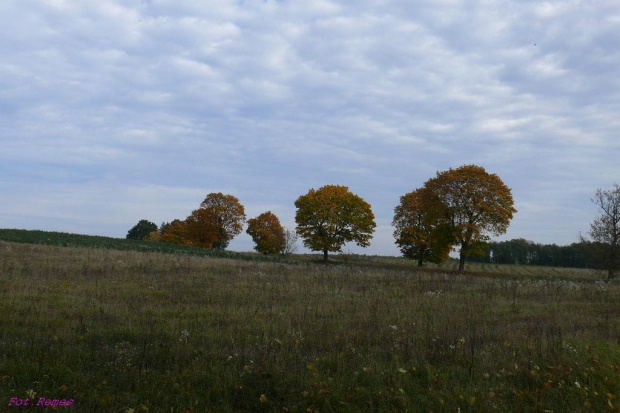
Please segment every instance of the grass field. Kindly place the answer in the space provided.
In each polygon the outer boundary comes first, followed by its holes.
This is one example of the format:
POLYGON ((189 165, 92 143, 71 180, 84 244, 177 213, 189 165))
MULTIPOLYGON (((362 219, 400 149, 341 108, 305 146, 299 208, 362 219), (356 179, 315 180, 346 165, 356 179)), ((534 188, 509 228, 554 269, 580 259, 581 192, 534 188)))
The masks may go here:
POLYGON ((312 412, 405 411, 416 412, 499 411, 518 412, 617 411, 620 404, 620 285, 605 282, 598 272, 575 270, 470 266, 472 273, 458 274, 447 268, 418 270, 412 262, 394 258, 339 256, 333 265, 317 265, 312 257, 299 257, 295 262, 260 261, 112 249, 68 247, 0 242, 0 412, 70 410, 78 412, 222 412, 245 411, 312 412), (71 407, 8 407, 11 399, 73 400, 71 407))

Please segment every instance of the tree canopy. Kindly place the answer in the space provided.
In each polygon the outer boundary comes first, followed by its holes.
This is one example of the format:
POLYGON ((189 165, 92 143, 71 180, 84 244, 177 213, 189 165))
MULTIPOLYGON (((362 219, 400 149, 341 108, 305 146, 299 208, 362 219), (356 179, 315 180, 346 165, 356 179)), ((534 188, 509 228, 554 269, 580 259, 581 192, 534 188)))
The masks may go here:
POLYGON ((277 254, 283 251, 286 245, 285 232, 277 216, 270 211, 267 211, 254 218, 247 220, 248 226, 246 231, 252 238, 255 243, 255 250, 264 254, 277 254))
POLYGON ((126 239, 137 240, 141 240, 147 236, 147 235, 153 231, 157 231, 158 228, 156 224, 145 219, 142 219, 133 227, 129 230, 126 236, 126 239))
POLYGON ((295 202, 297 209, 295 220, 297 224, 297 233, 302 237, 304 246, 314 251, 323 251, 324 261, 328 260, 328 252, 339 252, 345 243, 353 241, 359 246, 364 247, 368 246, 374 230, 376 226, 370 205, 361 198, 349 191, 347 186, 327 185, 316 190, 311 188, 308 193, 299 197, 295 202))
POLYGON ((419 260, 419 265, 425 260, 440 262, 447 259, 449 250, 456 246, 460 247, 460 255, 459 270, 463 270, 466 256, 483 256, 485 244, 489 239, 489 234, 499 235, 505 233, 515 211, 511 191, 497 175, 488 173, 481 167, 474 165, 465 165, 456 169, 440 172, 434 177, 425 182, 423 187, 401 197, 401 202, 395 209, 394 225, 396 242, 405 256, 419 260))
POLYGON ((208 248, 225 249, 231 240, 242 231, 245 220, 245 213, 244 208, 236 197, 219 193, 212 193, 207 195, 205 199, 197 210, 192 211, 191 215, 187 217, 185 222, 186 230, 186 239, 189 244, 208 248))
POLYGON ((400 203, 395 209, 394 219, 392 223, 395 229, 394 234, 396 242, 404 256, 411 259, 418 260, 418 266, 422 266, 424 261, 440 263, 448 259, 451 246, 450 230, 442 220, 441 208, 436 204, 437 200, 426 188, 419 188, 400 197, 400 203))
MULTIPOLYGON (((187 227, 185 222, 177 219, 176 219, 169 223, 163 223, 160 227, 160 234, 159 241, 164 242, 176 244, 187 244, 187 227)), ((157 239, 155 236, 153 239, 157 239)))
POLYGON ((513 206, 514 202, 510 190, 497 175, 487 173, 484 168, 474 165, 465 165, 458 168, 436 173, 436 177, 429 179, 424 185, 437 200, 446 224, 449 225, 452 239, 452 245, 460 247, 460 255, 459 270, 464 270, 465 258, 470 255, 479 256, 484 253, 484 243, 490 239, 488 234, 499 235, 505 233, 516 210, 513 206))

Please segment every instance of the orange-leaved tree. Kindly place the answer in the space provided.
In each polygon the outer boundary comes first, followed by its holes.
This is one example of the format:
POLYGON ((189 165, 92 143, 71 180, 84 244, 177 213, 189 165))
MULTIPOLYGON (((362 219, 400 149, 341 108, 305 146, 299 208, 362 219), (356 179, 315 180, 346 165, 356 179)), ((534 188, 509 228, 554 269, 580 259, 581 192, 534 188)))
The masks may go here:
POLYGON ((245 221, 245 215, 244 208, 236 197, 219 193, 212 193, 207 195, 205 199, 197 210, 192 211, 191 215, 187 217, 185 222, 186 230, 186 239, 189 244, 206 248, 225 249, 233 238, 241 232, 245 221))
POLYGON ((431 194, 429 190, 423 187, 401 196, 399 205, 395 209, 395 214, 392 224, 395 228, 394 235, 396 242, 404 257, 418 261, 418 266, 422 266, 425 260, 438 264, 447 260, 452 246, 449 228, 443 220, 442 209, 438 204, 438 199, 431 194))
POLYGON ((248 227, 246 231, 252 238, 255 243, 255 250, 264 254, 278 254, 285 248, 285 232, 277 216, 270 211, 267 211, 254 218, 247 220, 248 227))
POLYGON ((352 193, 346 186, 326 185, 317 190, 312 189, 305 195, 300 196, 295 202, 297 209, 295 220, 297 224, 297 232, 303 239, 303 245, 314 251, 322 251, 324 260, 328 261, 328 251, 339 252, 344 244, 351 241, 362 247, 368 246, 374 230, 376 226, 370 205, 360 197, 352 193))
POLYGON ((484 254, 483 246, 489 239, 488 234, 499 235, 505 233, 512 217, 517 211, 513 206, 514 202, 510 190, 496 174, 489 174, 484 168, 474 165, 465 165, 455 169, 451 168, 447 171, 437 172, 437 176, 428 180, 424 186, 437 201, 436 207, 443 216, 444 223, 449 226, 452 245, 460 247, 459 270, 463 270, 466 256, 479 256, 484 254))
POLYGON ((156 240, 162 242, 172 243, 177 244, 187 244, 186 238, 187 228, 185 222, 176 219, 169 223, 162 223, 159 232, 160 236, 150 235, 150 240, 156 240))

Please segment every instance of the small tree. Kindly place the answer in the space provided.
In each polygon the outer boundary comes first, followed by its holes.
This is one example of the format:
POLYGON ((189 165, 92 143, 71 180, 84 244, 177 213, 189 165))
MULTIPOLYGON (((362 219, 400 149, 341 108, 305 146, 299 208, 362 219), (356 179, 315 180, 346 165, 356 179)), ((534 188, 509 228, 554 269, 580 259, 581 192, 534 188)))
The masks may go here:
POLYGON ((295 253, 297 250, 297 243, 299 236, 296 231, 288 229, 289 228, 284 228, 284 245, 281 251, 282 255, 286 256, 295 253))
POLYGON ((193 211, 191 215, 185 220, 186 228, 186 239, 190 244, 208 248, 225 249, 233 238, 241 232, 245 221, 245 215, 244 208, 236 197, 219 193, 210 193, 201 204, 199 209, 193 211))
POLYGON ((473 165, 465 165, 455 169, 449 169, 448 171, 438 172, 436 177, 427 181, 424 186, 438 202, 436 203, 438 210, 443 216, 444 223, 450 228, 452 244, 460 246, 459 270, 464 270, 466 256, 483 256, 486 243, 489 238, 488 234, 499 235, 505 233, 511 219, 516 211, 510 189, 502 181, 496 174, 489 174, 481 167, 473 165))
POLYGON ((146 237, 149 233, 153 231, 157 231, 158 228, 156 224, 145 219, 142 219, 133 227, 129 230, 126 236, 126 239, 135 240, 141 240, 146 237))
POLYGON ((592 200, 602 212, 591 224, 588 233, 590 239, 580 236, 582 242, 585 243, 585 248, 589 256, 598 266, 607 270, 608 274, 607 278, 610 280, 615 277, 615 271, 620 264, 620 186, 614 183, 614 188, 610 190, 605 190, 597 189, 592 200))
POLYGON ((304 245, 314 251, 322 251, 324 261, 328 261, 328 251, 340 252, 342 246, 347 242, 354 241, 358 246, 365 247, 369 245, 375 226, 374 215, 369 204, 360 197, 350 192, 347 186, 327 185, 317 190, 312 189, 305 195, 300 196, 295 202, 297 209, 295 220, 297 224, 297 232, 303 239, 304 245))
POLYGON ((447 260, 451 249, 451 241, 449 227, 442 221, 441 208, 437 206, 437 201, 426 188, 420 188, 400 197, 400 203, 395 209, 394 219, 392 224, 395 228, 394 235, 397 244, 404 257, 418 261, 418 266, 422 266, 425 260, 438 264, 447 260))
POLYGON ((254 218, 247 220, 248 226, 246 231, 253 239, 256 244, 254 248, 255 250, 264 254, 277 254, 281 252, 285 246, 285 232, 278 218, 271 211, 267 211, 254 218))
POLYGON ((143 238, 144 241, 153 242, 161 242, 161 233, 160 235, 159 231, 152 231, 143 238))

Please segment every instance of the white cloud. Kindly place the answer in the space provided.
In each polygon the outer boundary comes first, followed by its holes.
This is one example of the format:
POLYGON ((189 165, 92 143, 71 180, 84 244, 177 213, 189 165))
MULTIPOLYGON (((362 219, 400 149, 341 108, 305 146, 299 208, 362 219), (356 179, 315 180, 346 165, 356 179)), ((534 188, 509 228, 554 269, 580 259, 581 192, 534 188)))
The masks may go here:
POLYGON ((523 206, 510 229, 536 242, 572 243, 571 233, 587 226, 590 194, 598 187, 610 186, 618 174, 620 96, 617 7, 613 1, 587 3, 575 1, 515 2, 480 0, 466 4, 455 1, 359 1, 356 5, 334 1, 300 2, 215 0, 210 2, 153 0, 134 3, 119 0, 94 4, 63 1, 29 2, 8 1, 0 5, 0 22, 4 30, 0 42, 0 162, 0 193, 13 201, 0 207, 7 222, 42 222, 41 217, 54 216, 65 226, 75 222, 98 231, 105 225, 123 237, 128 216, 154 220, 180 218, 190 212, 190 196, 216 191, 233 192, 253 212, 267 205, 279 211, 281 220, 292 223, 295 199, 310 188, 328 183, 349 185, 372 204, 381 228, 368 252, 397 253, 388 224, 399 196, 417 187, 439 170, 475 162, 500 175, 514 189, 515 199, 523 206), (104 202, 92 188, 99 187, 107 195, 104 202), (101 204, 100 217, 88 212, 101 204), (53 187, 36 198, 33 192, 53 187), (157 196, 178 187, 180 192, 157 196))

